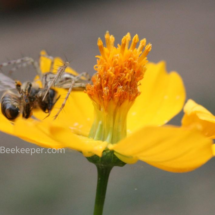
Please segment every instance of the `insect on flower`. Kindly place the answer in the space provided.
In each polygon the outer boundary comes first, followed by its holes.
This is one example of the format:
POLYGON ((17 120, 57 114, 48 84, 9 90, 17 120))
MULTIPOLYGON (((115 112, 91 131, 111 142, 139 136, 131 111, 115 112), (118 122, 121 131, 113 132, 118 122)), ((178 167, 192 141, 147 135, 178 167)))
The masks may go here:
POLYGON ((1 108, 2 112, 7 119, 13 120, 21 113, 24 118, 29 118, 32 114, 33 109, 37 109, 40 108, 41 110, 49 115, 52 109, 59 98, 59 95, 57 98, 57 91, 53 89, 53 87, 62 88, 68 90, 67 94, 59 110, 54 118, 56 118, 59 114, 65 105, 67 101, 72 90, 81 91, 85 90, 86 84, 89 83, 90 78, 88 74, 84 73, 78 74, 73 71, 69 73, 65 70, 67 69, 71 70, 68 62, 59 62, 59 58, 54 58, 51 56, 47 55, 45 51, 41 51, 40 64, 36 61, 31 58, 26 57, 0 64, 0 68, 10 65, 17 65, 10 71, 14 71, 20 67, 24 67, 28 65, 32 65, 35 69, 42 84, 40 87, 36 82, 25 82, 22 86, 21 82, 12 80, 12 79, 0 73, 0 91, 3 91, 7 89, 15 89, 18 91, 18 95, 10 91, 6 91, 3 95, 1 102, 1 108), (50 67, 44 73, 43 62, 46 61, 50 61, 50 67))
POLYGON ((21 83, 20 81, 15 81, 4 75, 4 74, 0 73, 0 91, 7 89, 16 89, 18 92, 18 94, 14 93, 11 91, 7 90, 3 95, 1 99, 1 110, 3 114, 7 119, 12 120, 16 119, 20 114, 21 113, 24 118, 29 118, 32 114, 32 110, 35 109, 39 108, 46 113, 50 113, 54 105, 57 101, 59 99, 59 95, 57 98, 57 93, 58 92, 53 89, 48 89, 48 93, 47 93, 47 89, 43 88, 40 88, 36 83, 32 82, 32 83, 28 81, 22 84, 21 83), (45 93, 47 95, 44 100, 44 98, 45 93))

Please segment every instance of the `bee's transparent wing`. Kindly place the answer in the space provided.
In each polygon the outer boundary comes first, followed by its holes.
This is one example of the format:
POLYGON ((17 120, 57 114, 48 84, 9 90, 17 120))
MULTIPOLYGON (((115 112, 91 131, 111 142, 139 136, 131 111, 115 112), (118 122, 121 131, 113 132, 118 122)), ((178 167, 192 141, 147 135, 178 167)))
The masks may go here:
POLYGON ((15 81, 7 76, 1 73, 0 74, 0 91, 10 90, 11 89, 15 89, 15 81))

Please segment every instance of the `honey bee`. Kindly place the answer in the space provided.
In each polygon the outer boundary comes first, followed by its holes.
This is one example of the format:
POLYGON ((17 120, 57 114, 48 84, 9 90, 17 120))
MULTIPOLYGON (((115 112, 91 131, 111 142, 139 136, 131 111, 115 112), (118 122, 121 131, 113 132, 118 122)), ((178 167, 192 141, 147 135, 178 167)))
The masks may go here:
POLYGON ((48 113, 51 111, 54 105, 57 101, 59 99, 59 95, 57 98, 57 93, 54 89, 50 89, 49 88, 48 93, 46 92, 47 90, 43 88, 40 88, 36 83, 26 82, 22 84, 21 83, 20 81, 15 81, 6 76, 1 73, 0 74, 0 90, 11 89, 15 89, 17 90, 17 94, 10 91, 9 90, 4 93, 1 99, 1 110, 3 115, 8 119, 14 121, 21 113, 23 118, 27 118, 31 117, 33 109, 35 109, 40 108, 43 112, 48 113), (44 94, 46 93, 48 94, 47 95, 44 100, 44 94))
MULTIPOLYGON (((19 68, 29 65, 33 65, 42 84, 42 87, 39 87, 36 83, 32 82, 26 82, 22 84, 18 81, 14 81, 8 77, 0 73, 0 91, 8 87, 11 89, 16 89, 19 94, 15 94, 9 91, 5 92, 2 97, 1 102, 1 109, 4 116, 10 120, 14 120, 21 112, 24 118, 30 117, 34 108, 39 108, 46 113, 50 114, 53 107, 59 98, 59 95, 57 98, 57 91, 53 89, 53 87, 62 88, 68 90, 66 97, 63 102, 59 110, 54 118, 56 119, 68 100, 69 96, 72 91, 81 91, 85 90, 87 84, 90 83, 90 77, 88 73, 83 73, 79 74, 70 68, 68 62, 64 62, 59 58, 54 58, 51 56, 47 55, 45 51, 42 51, 40 57, 40 63, 29 57, 26 57, 0 64, 0 68, 10 65, 15 65, 19 68), (49 61, 49 67, 47 67, 45 72, 42 65, 45 61, 49 61)), ((18 68, 13 67, 12 71, 14 71, 18 68)))

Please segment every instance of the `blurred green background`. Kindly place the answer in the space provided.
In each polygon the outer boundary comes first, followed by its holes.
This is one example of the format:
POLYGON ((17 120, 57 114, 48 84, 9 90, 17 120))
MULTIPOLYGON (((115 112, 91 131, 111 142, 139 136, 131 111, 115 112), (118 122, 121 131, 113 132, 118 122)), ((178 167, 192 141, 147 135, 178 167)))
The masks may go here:
MULTIPOLYGON (((16 59, 22 56, 29 56, 38 59, 40 50, 44 49, 54 56, 59 56, 70 61, 70 65, 79 72, 86 72, 93 73, 93 67, 96 61, 94 56, 98 54, 97 44, 97 38, 103 36, 108 29, 116 38, 116 42, 120 42, 122 36, 129 32, 134 36, 137 32, 140 38, 146 37, 154 46, 148 60, 155 62, 166 60, 168 71, 177 70, 183 78, 187 91, 187 98, 191 98, 203 105, 215 114, 215 63, 215 0, 190 0, 184 1, 162 0, 83 1, 53 1, 1 0, 0 5, 0 62, 4 62, 10 59, 16 59)), ((79 153, 72 151, 68 151, 64 154, 13 155, 0 154, 0 215, 36 215, 40 214, 53 215, 89 215, 93 213, 93 208, 96 184, 96 169, 79 153)), ((215 158, 202 167, 192 172, 184 174, 175 174, 159 170, 142 162, 132 165, 127 165, 123 168, 114 168, 111 174, 107 194, 104 215, 129 215, 133 214, 138 215, 211 215, 215 214, 215 158)), ((37 147, 18 139, 0 132, 0 145, 8 147, 37 147)), ((13 74, 13 78, 23 80, 32 80, 35 74, 29 67, 13 74)), ((180 124, 181 114, 170 123, 180 124)))

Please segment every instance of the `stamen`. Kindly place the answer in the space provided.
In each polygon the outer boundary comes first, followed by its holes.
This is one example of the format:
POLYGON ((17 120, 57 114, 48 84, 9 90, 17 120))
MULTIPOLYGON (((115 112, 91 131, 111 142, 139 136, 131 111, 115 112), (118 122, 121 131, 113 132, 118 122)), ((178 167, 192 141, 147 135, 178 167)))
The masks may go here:
POLYGON ((115 46, 114 45, 115 39, 113 35, 111 35, 110 38, 111 48, 115 46))
POLYGON ((146 39, 141 40, 140 44, 138 48, 136 48, 137 44, 139 41, 138 35, 134 35, 131 45, 129 49, 127 47, 131 38, 129 33, 122 38, 121 44, 116 47, 113 46, 115 38, 107 32, 105 35, 105 37, 107 48, 104 47, 102 42, 100 38, 98 40, 98 46, 101 54, 98 58, 97 63, 94 68, 97 72, 92 78, 93 84, 86 87, 86 91, 91 98, 99 107, 105 111, 107 111, 110 102, 115 105, 119 107, 126 102, 132 103, 140 93, 138 88, 139 82, 144 76, 145 70, 146 70, 145 65, 148 61, 147 60, 147 55, 151 49, 151 44, 147 45, 141 56, 140 55, 146 43, 146 39))
POLYGON ((106 45, 107 49, 111 50, 110 49, 111 47, 110 40, 110 35, 108 31, 107 31, 105 35, 106 45))
POLYGON ((145 49, 143 53, 140 57, 138 61, 140 62, 145 59, 143 58, 147 58, 146 57, 151 50, 152 49, 152 45, 150 44, 148 44, 145 49))
POLYGON ((146 44, 146 39, 145 38, 141 40, 139 46, 137 50, 139 51, 137 52, 142 52, 142 51, 146 44))
POLYGON ((98 40, 97 44, 99 48, 100 54, 101 52, 102 57, 106 59, 106 57, 104 48, 102 40, 99 38, 98 39, 98 40))
POLYGON ((128 49, 129 43, 131 39, 131 37, 130 33, 127 33, 126 36, 126 49, 128 49))
POLYGON ((139 38, 137 34, 133 37, 132 43, 130 47, 130 50, 134 50, 136 46, 139 41, 139 38))
POLYGON ((126 44, 126 37, 125 35, 122 39, 121 46, 121 53, 123 56, 125 48, 126 44))

